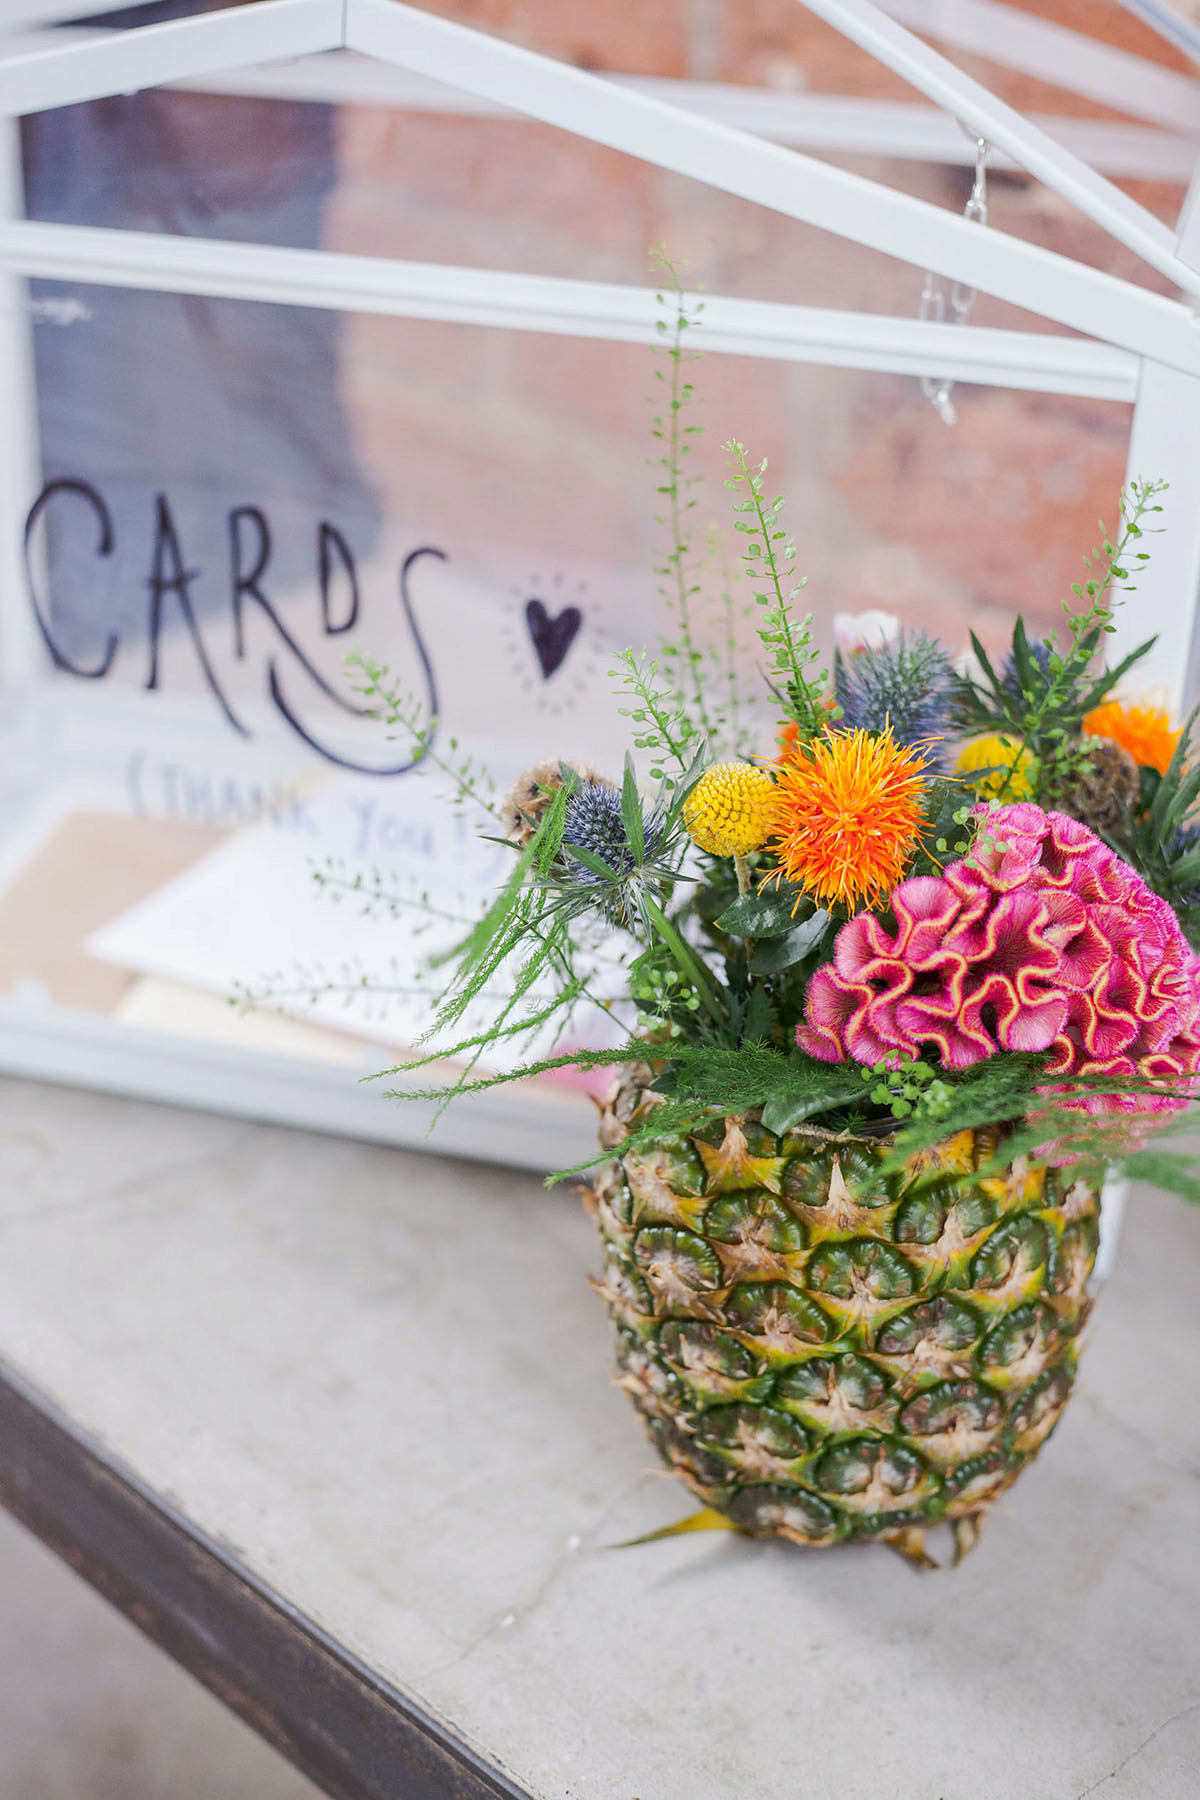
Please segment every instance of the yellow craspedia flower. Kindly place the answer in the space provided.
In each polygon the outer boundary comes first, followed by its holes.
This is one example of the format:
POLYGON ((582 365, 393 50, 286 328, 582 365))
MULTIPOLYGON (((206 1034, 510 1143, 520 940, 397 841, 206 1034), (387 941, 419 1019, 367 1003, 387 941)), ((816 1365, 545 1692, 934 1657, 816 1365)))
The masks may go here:
POLYGON ((1164 709, 1151 706, 1128 706, 1118 701, 1109 701, 1087 714, 1081 723, 1084 735, 1110 739, 1127 752, 1138 765, 1156 769, 1161 774, 1165 774, 1182 735, 1181 731, 1171 727, 1168 713, 1164 709))
POLYGON ((684 801, 683 820, 694 843, 702 850, 717 856, 743 857, 762 847, 772 827, 774 786, 766 771, 746 762, 728 762, 715 765, 705 771, 684 801))
POLYGON ((1032 799, 1036 761, 1031 751, 1012 738, 1003 734, 990 734, 975 740, 965 746, 958 756, 956 766, 957 772, 969 777, 983 771, 988 771, 970 784, 980 797, 988 799, 1002 797, 1013 802, 1032 799))
POLYGON ((920 750, 897 745, 889 731, 877 734, 856 730, 834 731, 801 747, 780 768, 774 792, 772 848, 778 859, 780 875, 827 907, 836 903, 852 911, 863 901, 880 902, 901 879, 919 839, 927 762, 920 750))

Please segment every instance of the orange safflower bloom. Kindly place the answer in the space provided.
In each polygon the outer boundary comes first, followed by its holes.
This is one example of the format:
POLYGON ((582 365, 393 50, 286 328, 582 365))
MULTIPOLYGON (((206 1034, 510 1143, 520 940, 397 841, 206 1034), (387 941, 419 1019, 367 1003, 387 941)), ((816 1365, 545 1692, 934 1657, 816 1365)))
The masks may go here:
POLYGON ((1082 723, 1083 734, 1111 739, 1126 751, 1138 765, 1156 769, 1161 774, 1165 774, 1182 735, 1181 730, 1172 730, 1167 712, 1162 708, 1129 706, 1117 701, 1108 701, 1085 716, 1082 723))
POLYGON ((926 760, 918 750, 896 745, 890 730, 879 735, 860 730, 837 732, 795 749, 781 764, 776 778, 770 849, 778 858, 778 874, 827 907, 837 902, 852 911, 863 901, 881 901, 901 879, 919 836, 926 760))
MULTIPOLYGON (((792 719, 781 724, 778 737, 779 753, 776 760, 780 762, 785 761, 795 755, 800 738, 800 726, 792 719)), ((838 705, 835 695, 830 691, 822 701, 823 710, 832 715, 838 705)), ((828 730, 835 728, 832 722, 824 728, 828 730)))

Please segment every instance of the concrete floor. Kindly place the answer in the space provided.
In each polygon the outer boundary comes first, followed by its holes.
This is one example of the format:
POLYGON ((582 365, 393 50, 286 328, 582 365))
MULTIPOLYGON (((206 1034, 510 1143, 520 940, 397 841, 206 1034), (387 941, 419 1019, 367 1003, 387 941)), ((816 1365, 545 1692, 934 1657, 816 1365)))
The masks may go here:
POLYGON ((0 1510, 0 1795, 5 1800, 316 1800, 320 1793, 21 1527, 0 1510))

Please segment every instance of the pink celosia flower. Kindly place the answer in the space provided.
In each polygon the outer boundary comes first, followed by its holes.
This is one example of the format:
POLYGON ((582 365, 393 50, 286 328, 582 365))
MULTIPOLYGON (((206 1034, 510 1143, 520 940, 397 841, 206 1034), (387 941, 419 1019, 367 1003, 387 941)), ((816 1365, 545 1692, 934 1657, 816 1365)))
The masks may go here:
MULTIPOLYGON (((1190 950, 1170 907, 1101 840, 1074 819, 1023 802, 989 812, 979 808, 980 828, 969 862, 952 863, 940 877, 917 877, 900 884, 890 897, 895 929, 873 914, 858 914, 838 933, 833 963, 817 971, 810 984, 805 1021, 796 1029, 797 1044, 820 1060, 875 1063, 897 1052, 915 1057, 932 1046, 948 1069, 962 1070, 1000 1050, 1048 1052, 1047 1075, 1059 1079, 1047 1093, 1069 1092, 1060 1078, 1081 1075, 1137 1076, 1187 1084, 1200 1078, 1200 960, 1190 950)), ((1166 1096, 1083 1095, 1071 1104, 1093 1113, 1173 1111, 1185 1102, 1166 1096)))

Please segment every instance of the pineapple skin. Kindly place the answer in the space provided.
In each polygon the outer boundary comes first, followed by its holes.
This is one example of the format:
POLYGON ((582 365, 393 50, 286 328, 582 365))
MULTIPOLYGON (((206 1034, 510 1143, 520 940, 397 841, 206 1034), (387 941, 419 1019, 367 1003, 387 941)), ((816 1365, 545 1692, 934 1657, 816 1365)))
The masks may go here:
POLYGON ((1060 1418, 1073 1382, 1098 1241, 1099 1191, 1072 1173, 1021 1160, 1004 1175, 963 1185, 955 1179, 993 1157, 999 1132, 957 1133, 895 1175, 881 1179, 879 1143, 804 1126, 776 1138, 752 1114, 729 1117, 622 1155, 621 1142, 647 1116, 649 1067, 623 1070, 601 1118, 601 1141, 616 1157, 601 1168, 586 1198, 600 1228, 605 1260, 599 1291, 615 1324, 618 1380, 641 1415, 660 1455, 704 1504, 741 1532, 816 1547, 856 1540, 882 1541, 926 1567, 925 1529, 944 1521, 953 1526, 957 1561, 973 1546, 988 1509, 1037 1452, 1060 1418))

